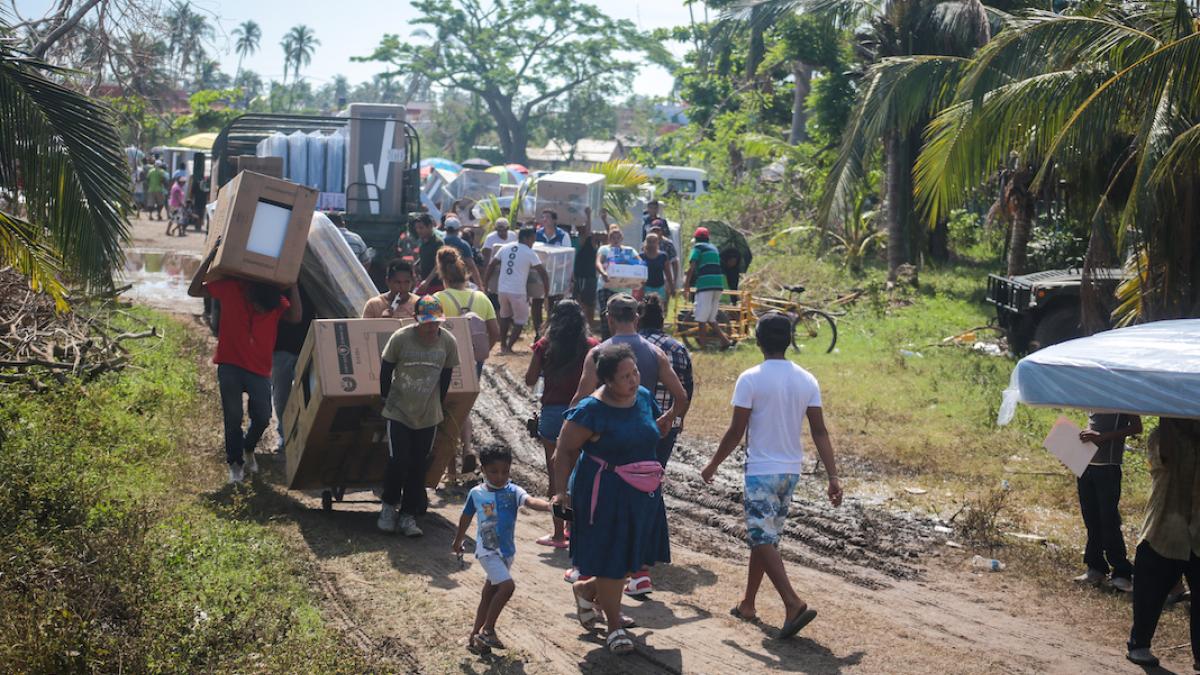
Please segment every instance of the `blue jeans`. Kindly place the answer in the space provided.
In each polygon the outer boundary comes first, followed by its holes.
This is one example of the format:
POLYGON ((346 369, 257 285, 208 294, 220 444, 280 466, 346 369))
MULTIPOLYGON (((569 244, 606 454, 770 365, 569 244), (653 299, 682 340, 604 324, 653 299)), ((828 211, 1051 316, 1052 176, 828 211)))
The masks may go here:
POLYGON ((231 464, 244 462, 243 454, 253 450, 270 423, 272 402, 270 379, 230 364, 218 364, 217 377, 223 412, 225 439, 226 461, 231 464), (248 409, 250 420, 249 428, 243 433, 242 425, 244 414, 242 399, 243 392, 249 395, 248 409))
POLYGON ((563 416, 570 406, 552 404, 548 405, 544 404, 541 409, 539 417, 538 432, 540 437, 547 441, 553 442, 557 441, 564 422, 563 416))
POLYGON ((298 355, 287 351, 274 351, 272 359, 272 366, 271 383, 277 432, 279 437, 277 452, 283 452, 285 445, 285 431, 283 427, 283 415, 287 405, 293 385, 295 369, 298 359, 298 355))

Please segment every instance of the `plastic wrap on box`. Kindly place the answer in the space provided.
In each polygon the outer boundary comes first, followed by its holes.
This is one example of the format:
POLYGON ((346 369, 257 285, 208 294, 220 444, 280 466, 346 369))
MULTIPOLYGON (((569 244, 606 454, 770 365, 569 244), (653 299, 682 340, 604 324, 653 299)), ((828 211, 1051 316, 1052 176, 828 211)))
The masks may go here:
POLYGON ((346 242, 338 228, 323 213, 315 212, 309 232, 307 245, 300 272, 300 282, 313 303, 318 317, 325 318, 358 318, 367 301, 378 293, 367 273, 346 242))
POLYGON ((308 139, 307 135, 300 131, 296 131, 287 136, 287 153, 285 162, 286 178, 292 182, 300 184, 307 184, 307 161, 308 139))
POLYGON ((645 264, 624 264, 609 262, 607 266, 608 281, 604 285, 609 289, 641 288, 645 283, 648 277, 648 269, 645 264))
POLYGON ((288 137, 279 132, 275 132, 258 143, 256 150, 256 155, 260 157, 280 157, 284 159, 286 165, 288 154, 288 137))
POLYGON ((346 156, 346 133, 344 129, 340 129, 326 138, 324 180, 321 190, 328 193, 345 193, 344 181, 346 156))
POLYGON ((323 188, 325 169, 326 136, 318 131, 313 131, 308 135, 307 144, 307 177, 306 184, 319 190, 323 188))
POLYGON ((1005 425, 1014 416, 1017 403, 1040 407, 1067 407, 1099 412, 1113 412, 1166 417, 1200 418, 1200 318, 1155 322, 1108 331, 1046 347, 1022 359, 1013 371, 1008 389, 1004 393, 998 422, 1005 425))
POLYGON ((539 242, 534 245, 533 250, 540 258, 550 280, 549 296, 567 296, 571 293, 575 249, 569 246, 548 246, 539 242))

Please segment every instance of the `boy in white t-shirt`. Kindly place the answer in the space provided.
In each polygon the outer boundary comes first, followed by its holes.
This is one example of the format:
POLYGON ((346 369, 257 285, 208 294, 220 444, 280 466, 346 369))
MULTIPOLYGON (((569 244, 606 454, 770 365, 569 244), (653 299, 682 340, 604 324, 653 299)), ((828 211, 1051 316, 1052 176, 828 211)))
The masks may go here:
POLYGON ((520 229, 516 242, 504 245, 497 249, 487 267, 484 278, 489 278, 494 269, 499 269, 498 293, 499 297, 500 353, 510 354, 529 317, 530 308, 526 285, 531 270, 540 276, 545 288, 550 288, 548 276, 539 256, 532 249, 536 235, 536 230, 530 226, 520 229))
POLYGON ((732 419, 713 458, 702 472, 703 479, 711 484, 719 466, 731 454, 743 437, 747 437, 746 450, 744 503, 748 542, 751 548, 748 579, 744 599, 729 612, 738 619, 756 621, 755 601, 764 573, 771 581, 785 604, 786 616, 779 638, 792 637, 817 615, 794 591, 787 576, 783 560, 777 548, 786 520, 792 495, 800 477, 803 457, 801 435, 804 418, 808 419, 813 440, 828 475, 828 496, 834 507, 841 505, 842 495, 832 445, 824 423, 818 381, 807 371, 786 358, 785 353, 791 341, 792 323, 785 315, 771 311, 760 318, 756 330, 757 343, 764 356, 764 362, 742 373, 736 382, 732 402, 734 409, 732 419))

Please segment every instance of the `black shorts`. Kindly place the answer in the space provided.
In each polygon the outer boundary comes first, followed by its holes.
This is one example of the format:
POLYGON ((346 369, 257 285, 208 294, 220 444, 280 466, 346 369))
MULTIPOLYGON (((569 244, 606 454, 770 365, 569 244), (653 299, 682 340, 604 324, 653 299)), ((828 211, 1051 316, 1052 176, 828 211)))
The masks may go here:
POLYGON ((577 277, 573 279, 573 296, 576 300, 589 305, 595 305, 597 293, 597 277, 583 278, 577 277))

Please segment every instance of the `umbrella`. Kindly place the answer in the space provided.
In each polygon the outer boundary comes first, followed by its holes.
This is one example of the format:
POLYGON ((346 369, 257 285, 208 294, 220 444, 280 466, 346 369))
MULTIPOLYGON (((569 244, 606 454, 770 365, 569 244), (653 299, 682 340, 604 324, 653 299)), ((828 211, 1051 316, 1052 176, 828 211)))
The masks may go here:
POLYGON ((529 169, 523 165, 516 163, 510 163, 505 165, 508 169, 523 176, 528 176, 530 173, 529 169))
POLYGON ((1022 359, 1014 370, 1000 410, 998 423, 1004 425, 1012 419, 1018 402, 1031 406, 1080 408, 1097 412, 1111 412, 1170 417, 1200 418, 1200 318, 1153 322, 1104 332, 1046 347, 1022 359))
POLYGON ((461 165, 465 168, 486 169, 493 166, 492 163, 484 159, 476 157, 465 160, 461 165))
POLYGON ((514 171, 510 168, 506 166, 497 165, 487 168, 486 172, 500 175, 502 184, 513 185, 518 185, 524 180, 524 176, 514 171))
POLYGON ((211 151, 218 134, 214 132, 204 132, 190 135, 177 141, 176 146, 206 151, 211 151))
POLYGON ((420 164, 422 168, 430 166, 456 173, 461 172, 462 166, 448 159, 437 157, 423 159, 420 164))
POLYGON ((740 272, 745 273, 750 265, 753 255, 750 247, 743 234, 724 221, 714 220, 707 220, 699 223, 699 227, 706 227, 709 231, 709 242, 721 251, 732 249, 737 250, 740 258, 740 272))

